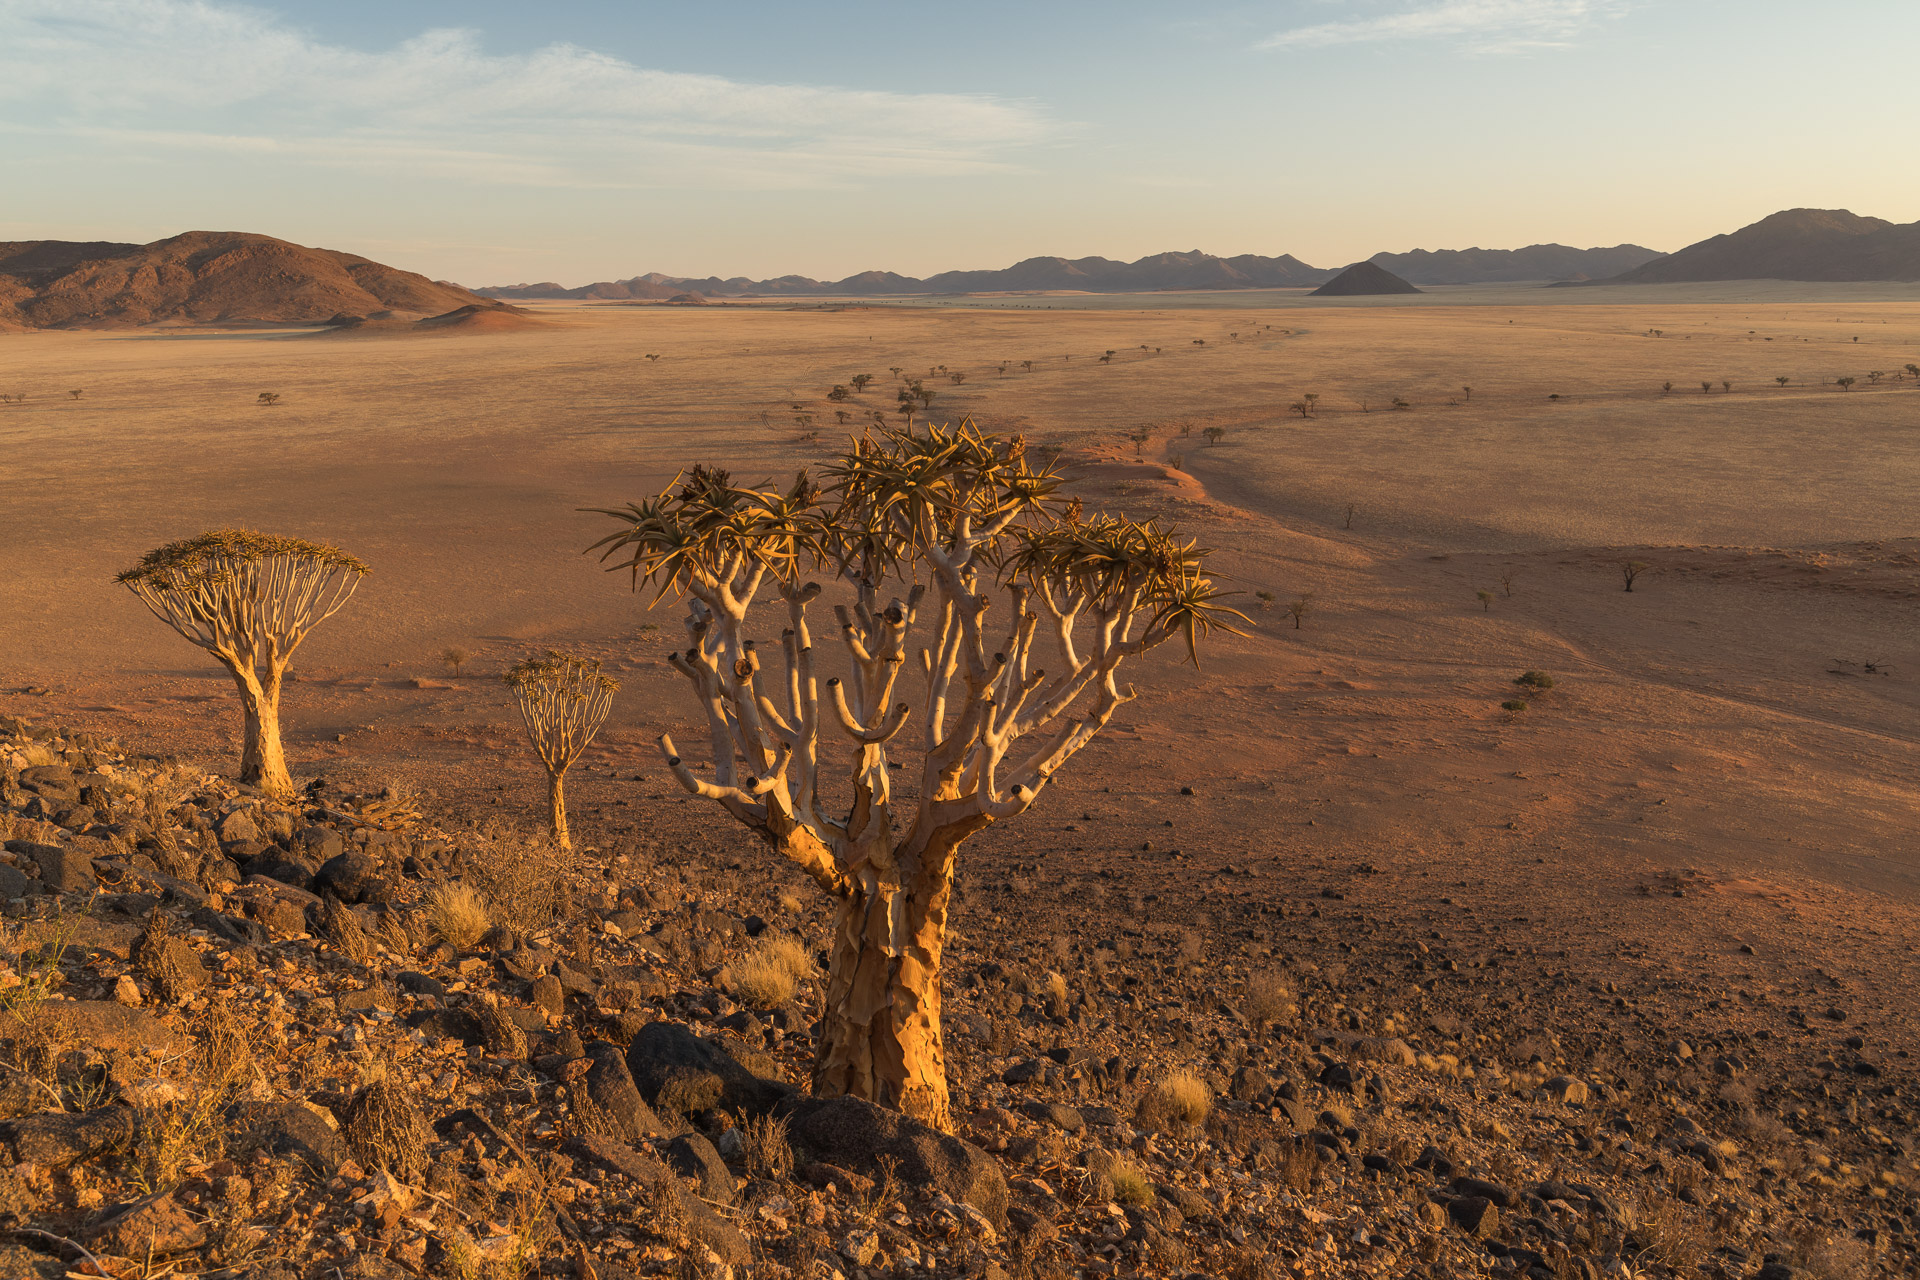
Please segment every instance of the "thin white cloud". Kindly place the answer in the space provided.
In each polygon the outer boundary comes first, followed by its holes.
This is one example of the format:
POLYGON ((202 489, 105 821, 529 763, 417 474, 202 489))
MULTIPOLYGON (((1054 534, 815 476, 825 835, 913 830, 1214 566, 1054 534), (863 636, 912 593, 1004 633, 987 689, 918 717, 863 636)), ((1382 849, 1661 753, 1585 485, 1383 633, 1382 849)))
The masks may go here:
POLYGON ((482 181, 549 186, 783 188, 847 184, 875 177, 967 174, 1009 167, 1020 149, 1052 138, 1055 128, 1033 104, 986 95, 887 92, 800 84, 747 83, 718 76, 650 69, 570 44, 520 54, 487 54, 472 31, 434 29, 387 50, 368 52, 327 44, 262 11, 204 0, 0 0, 0 124, 17 131, 69 135, 105 145, 279 156, 344 167, 399 168, 482 181))
POLYGON ((1262 49, 1310 49, 1349 44, 1444 39, 1466 44, 1478 51, 1503 51, 1521 48, 1566 45, 1595 22, 1620 11, 1618 0, 1444 0, 1424 7, 1368 18, 1328 22, 1282 31, 1258 43, 1262 49))

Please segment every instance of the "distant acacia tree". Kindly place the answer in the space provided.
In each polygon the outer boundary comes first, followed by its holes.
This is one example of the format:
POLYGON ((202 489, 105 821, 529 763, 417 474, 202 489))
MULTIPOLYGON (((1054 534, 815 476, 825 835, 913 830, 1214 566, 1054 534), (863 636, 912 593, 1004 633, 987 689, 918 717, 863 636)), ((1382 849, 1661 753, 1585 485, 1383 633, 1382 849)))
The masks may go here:
POLYGON ((1120 665, 1172 639, 1190 651, 1215 627, 1232 632, 1244 616, 1225 606, 1205 570, 1205 552, 1162 526, 1095 514, 1057 496, 1059 477, 1030 465, 1024 441, 963 427, 881 432, 855 442, 818 487, 804 471, 785 489, 736 486, 725 473, 696 467, 677 488, 609 513, 623 526, 597 545, 640 583, 686 598, 688 645, 668 658, 705 712, 710 762, 699 775, 667 735, 659 740, 669 768, 686 791, 710 799, 816 882, 835 902, 823 1015, 815 1036, 814 1095, 855 1095, 951 1130, 941 1009, 941 976, 954 874, 962 843, 994 823, 1022 814, 1134 693, 1118 676, 1120 665), (807 577, 818 570, 849 598, 835 609, 848 677, 824 680, 807 612, 827 587, 807 577), (764 592, 776 595, 785 673, 764 673, 747 618, 764 592), (908 752, 918 783, 901 831, 895 825, 892 763, 908 752), (830 803, 824 788, 837 771, 853 794, 848 806, 830 803), (897 687, 910 666, 924 678, 918 698, 897 687), (842 772, 827 757, 834 740, 844 741, 842 772))
POLYGON ((70 397, 76 401, 82 397, 84 393, 82 389, 69 390, 70 397))
POLYGON ((1723 388, 1723 392, 1730 394, 1732 386, 1731 380, 1722 380, 1721 384, 1723 388))
POLYGON ((1463 401, 1470 403, 1472 388, 1471 386, 1462 386, 1463 401))
POLYGON ((549 650, 543 657, 526 659, 506 671, 501 678, 511 689, 530 741, 549 776, 549 829, 556 843, 563 849, 572 848, 564 795, 564 775, 604 725, 618 683, 601 672, 601 663, 549 650))
POLYGON ((447 647, 441 654, 442 661, 448 667, 450 674, 458 676, 465 662, 469 659, 470 655, 465 649, 457 647, 447 647))
POLYGON ((1868 371, 1867 378, 1870 385, 1876 385, 1885 376, 1884 371, 1868 371))
POLYGON ((1034 364, 1033 360, 1028 359, 1021 362, 1025 371, 1030 372, 1032 371, 1034 364))
POLYGON ((863 373, 852 376, 850 382, 856 392, 864 392, 866 388, 874 379, 874 375, 863 373))
POLYGON ((1302 629, 1305 618, 1312 612, 1313 600, 1311 594, 1302 594, 1287 605, 1287 613, 1293 618, 1296 629, 1302 629))
POLYGON ((213 654, 229 672, 239 689, 243 710, 243 744, 240 781, 282 798, 294 793, 281 742, 278 711, 283 678, 293 654, 312 628, 342 608, 369 567, 338 548, 305 540, 244 530, 221 529, 159 547, 117 578, 158 617, 191 642, 213 654))
POLYGON ((1225 428, 1217 426, 1209 426, 1203 430, 1203 434, 1207 439, 1210 446, 1217 444, 1227 433, 1225 428))
POLYGON ((1908 363, 1904 367, 1909 376, 1920 381, 1920 363, 1908 363))
POLYGON ((1623 577, 1624 590, 1629 593, 1633 592, 1636 580, 1649 566, 1647 562, 1635 560, 1621 561, 1619 567, 1623 577))
POLYGON ((1309 414, 1309 405, 1303 400, 1294 402, 1289 406, 1290 411, 1298 413, 1304 420, 1309 414))
POLYGON ((1836 379, 1836 384, 1841 386, 1843 390, 1850 391, 1852 385, 1858 380, 1849 374, 1836 379))
POLYGON ((1662 387, 1663 393, 1671 393, 1674 384, 1670 381, 1666 381, 1662 387))
POLYGON ((1776 376, 1775 380, 1778 385, 1783 388, 1787 386, 1791 380, 1789 376, 1783 375, 1776 376))
POLYGON ((1490 606, 1495 598, 1495 594, 1491 590, 1481 589, 1476 592, 1477 597, 1483 605, 1483 612, 1490 611, 1490 606))
POLYGON ((282 397, 280 393, 264 391, 258 394, 257 403, 262 406, 272 406, 277 404, 282 397))

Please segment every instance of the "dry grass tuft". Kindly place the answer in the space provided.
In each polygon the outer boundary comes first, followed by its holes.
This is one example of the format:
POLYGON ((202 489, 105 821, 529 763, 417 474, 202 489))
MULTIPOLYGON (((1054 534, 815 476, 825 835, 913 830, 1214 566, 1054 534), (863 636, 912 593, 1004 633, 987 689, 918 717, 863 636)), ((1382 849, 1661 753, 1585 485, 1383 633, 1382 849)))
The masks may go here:
POLYGON ((800 941, 788 935, 769 936, 762 939, 756 949, 731 966, 728 989, 739 1000, 754 1007, 765 1009, 778 1007, 793 1000, 801 983, 814 969, 813 959, 800 941))
POLYGON ((1141 1098, 1136 1110, 1136 1118, 1141 1127, 1161 1131, 1177 1127, 1192 1127, 1204 1122, 1211 1110, 1213 1097, 1205 1083, 1188 1072, 1176 1072, 1162 1081, 1141 1098))
POLYGON ((776 1181, 784 1180, 791 1175, 794 1165, 794 1154, 789 1142, 786 1121, 769 1116, 749 1116, 740 1129, 743 1146, 743 1161, 750 1176, 776 1181))
POLYGON ((493 916, 487 900, 474 888, 464 883, 442 882, 432 886, 427 893, 427 923, 431 932, 457 950, 470 952, 493 925, 493 916))
POLYGON ((1143 1206, 1155 1199, 1155 1192, 1151 1181, 1141 1169, 1130 1161, 1118 1159, 1107 1173, 1114 1189, 1114 1200, 1121 1205, 1143 1206))

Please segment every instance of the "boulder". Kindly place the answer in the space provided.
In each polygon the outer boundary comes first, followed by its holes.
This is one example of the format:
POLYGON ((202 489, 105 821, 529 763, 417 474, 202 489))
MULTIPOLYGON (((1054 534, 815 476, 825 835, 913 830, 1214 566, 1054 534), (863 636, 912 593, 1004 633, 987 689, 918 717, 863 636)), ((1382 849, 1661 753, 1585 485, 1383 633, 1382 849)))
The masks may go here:
POLYGON ((371 856, 359 850, 351 850, 326 860, 313 875, 313 891, 317 894, 330 892, 344 903, 382 902, 389 896, 390 886, 371 856))
POLYGON ((711 1202, 726 1205, 734 1204, 737 1192, 734 1177, 711 1142, 698 1133, 687 1133, 674 1138, 666 1147, 666 1160, 678 1173, 695 1181, 701 1197, 711 1202))
POLYGON ((8 850, 33 861, 38 871, 40 880, 53 892, 81 892, 93 890, 98 885, 93 862, 85 853, 57 845, 17 840, 6 841, 8 850))
POLYGON ((324 1176, 333 1176, 352 1154, 343 1136, 316 1110, 300 1103, 283 1101, 249 1104, 241 1108, 236 1119, 235 1130, 242 1135, 239 1145, 242 1151, 263 1149, 273 1154, 291 1156, 306 1163, 324 1176))
POLYGON ((636 1142, 642 1138, 662 1135, 668 1131, 638 1091, 626 1059, 618 1046, 606 1041, 594 1041, 584 1046, 584 1055, 591 1063, 581 1082, 586 1094, 628 1142, 636 1142))
POLYGON ((906 1116, 851 1097, 795 1098, 786 1105, 790 1141, 813 1159, 861 1171, 876 1170, 883 1155, 898 1162, 898 1176, 909 1186, 930 1186, 981 1211, 999 1231, 1006 1231, 1008 1195, 1004 1174, 991 1156, 961 1139, 941 1133, 906 1116))
POLYGON ((634 1036, 625 1058, 638 1091, 650 1104, 689 1116, 716 1108, 746 1114, 765 1114, 794 1092, 790 1085, 756 1076, 715 1041, 699 1037, 683 1024, 655 1021, 641 1028, 634 1036))
POLYGON ((138 1134, 137 1114, 124 1107, 107 1107, 84 1113, 42 1113, 0 1123, 0 1143, 11 1156, 10 1164, 27 1163, 48 1168, 62 1168, 130 1145, 138 1134))
POLYGON ((46 885, 37 879, 30 877, 13 866, 6 864, 0 864, 0 900, 21 898, 47 894, 49 891, 46 885))

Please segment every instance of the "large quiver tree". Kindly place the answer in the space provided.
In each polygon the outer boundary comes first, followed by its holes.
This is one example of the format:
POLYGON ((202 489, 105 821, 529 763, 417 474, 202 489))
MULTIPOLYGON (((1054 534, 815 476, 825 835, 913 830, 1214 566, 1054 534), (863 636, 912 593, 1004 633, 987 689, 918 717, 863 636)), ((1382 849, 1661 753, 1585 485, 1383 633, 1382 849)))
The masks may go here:
POLYGON ((369 568, 360 560, 334 547, 296 538, 223 528, 160 547, 116 578, 172 629, 218 658, 237 684, 243 706, 243 744, 240 780, 281 798, 294 793, 280 737, 279 706, 282 682, 292 655, 313 627, 341 609, 369 568))
POLYGON ((513 693, 531 744, 549 775, 550 833, 562 849, 571 849, 564 794, 565 774, 605 723, 618 683, 601 672, 601 663, 549 650, 543 658, 530 658, 510 668, 502 677, 513 693))
POLYGON ((1192 656, 1198 637, 1246 619, 1225 605, 1203 568, 1206 552, 1156 524, 1081 515, 1078 502, 1058 498, 1059 478, 1029 465, 1022 440, 982 434, 971 427, 892 430, 855 441, 819 488, 803 472, 787 490, 733 485, 726 473, 697 468, 675 489, 610 514, 626 526, 595 546, 634 577, 687 598, 688 647, 670 656, 706 714, 711 776, 697 776, 667 735, 660 739, 669 766, 685 790, 714 800, 836 898, 826 1004, 812 1080, 816 1095, 852 1094, 950 1129, 940 1009, 940 970, 957 851, 970 834, 1028 809, 1058 770, 1135 694, 1116 679, 1122 662, 1179 636, 1192 656), (804 578, 818 569, 839 580, 833 609, 848 674, 821 681, 808 612, 825 588, 804 578), (784 614, 782 671, 764 674, 747 617, 765 591, 784 614), (822 735, 850 744, 850 799, 829 805, 822 735), (918 796, 910 813, 893 813, 889 755, 918 755, 918 796), (912 652, 920 686, 910 697, 899 680, 912 652))

